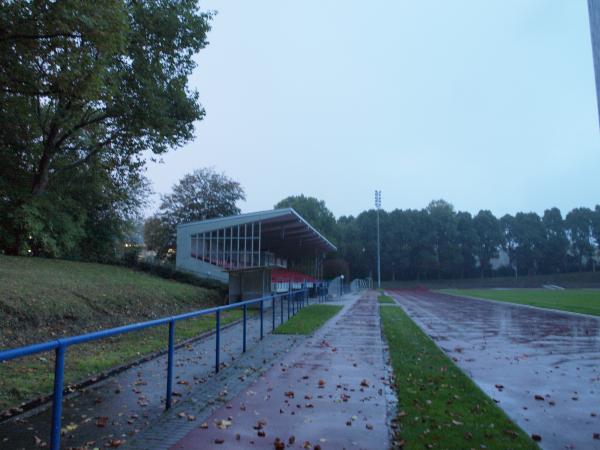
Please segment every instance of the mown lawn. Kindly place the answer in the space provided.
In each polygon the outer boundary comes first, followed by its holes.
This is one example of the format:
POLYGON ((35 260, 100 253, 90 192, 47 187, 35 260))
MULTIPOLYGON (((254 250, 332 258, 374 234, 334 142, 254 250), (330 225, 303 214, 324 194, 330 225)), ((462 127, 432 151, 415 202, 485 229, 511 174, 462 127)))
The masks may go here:
POLYGON ((600 289, 570 289, 560 290, 538 289, 511 289, 507 290, 491 289, 447 289, 438 291, 453 295, 474 297, 527 305, 550 309, 560 310, 600 316, 600 289))
POLYGON ((396 302, 389 296, 381 294, 381 295, 378 296, 378 302, 381 304, 395 304, 396 302))
POLYGON ((395 439, 404 443, 404 449, 467 449, 471 448, 506 449, 538 449, 537 445, 516 425, 462 372, 446 356, 410 319, 401 308, 380 308, 384 333, 389 346, 395 378, 395 387, 399 400, 397 417, 400 428, 395 439))
MULTIPOLYGON (((129 269, 109 265, 37 258, 0 256, 0 349, 13 348, 32 343, 44 341, 205 308, 219 304, 222 300, 217 292, 199 287, 167 280, 129 269)), ((78 382, 118 365, 133 361, 144 355, 165 349, 167 342, 167 327, 163 326, 67 349, 65 380, 66 384, 78 382)), ((0 410, 52 392, 54 353, 47 353, 0 364, 0 410)), ((176 323, 176 337, 179 341, 214 328, 214 317, 205 317, 176 323)), ((221 316, 224 325, 241 317, 241 311, 231 311, 221 316)))
POLYGON ((336 314, 342 309, 342 305, 335 305, 313 304, 302 309, 293 317, 283 324, 276 328, 275 333, 280 334, 309 335, 313 333, 319 328, 328 320, 336 314))

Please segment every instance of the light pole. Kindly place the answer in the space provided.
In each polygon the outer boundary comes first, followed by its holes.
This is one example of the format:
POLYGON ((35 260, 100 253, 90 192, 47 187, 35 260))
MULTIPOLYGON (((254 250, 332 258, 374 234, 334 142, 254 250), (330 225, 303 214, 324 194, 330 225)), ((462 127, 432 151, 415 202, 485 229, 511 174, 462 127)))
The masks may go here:
POLYGON ((378 284, 378 288, 381 288, 381 267, 380 246, 380 228, 379 211, 381 207, 381 190, 375 190, 375 203, 377 214, 377 270, 378 284))

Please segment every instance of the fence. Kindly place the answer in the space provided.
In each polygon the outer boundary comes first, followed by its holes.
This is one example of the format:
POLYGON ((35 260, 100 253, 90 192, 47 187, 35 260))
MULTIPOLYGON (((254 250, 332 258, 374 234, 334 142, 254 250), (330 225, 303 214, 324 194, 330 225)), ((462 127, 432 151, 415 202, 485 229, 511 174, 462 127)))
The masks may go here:
MULTIPOLYGON (((51 450, 60 450, 62 404, 64 385, 64 372, 66 349, 71 346, 158 326, 169 325, 168 346, 167 379, 165 409, 170 409, 172 402, 173 374, 174 370, 175 325, 179 321, 212 314, 215 314, 215 372, 219 372, 220 362, 220 327, 221 311, 243 308, 242 331, 242 352, 246 352, 247 317, 248 307, 254 305, 258 305, 260 320, 260 340, 264 337, 264 303, 271 304, 272 318, 272 330, 275 330, 276 314, 276 304, 279 303, 280 315, 280 323, 284 323, 284 305, 287 305, 287 319, 294 316, 299 310, 310 303, 310 290, 305 287, 302 289, 227 305, 200 310, 155 320, 147 321, 75 336, 68 337, 0 352, 0 362, 11 360, 35 354, 55 350, 54 386, 52 400, 51 445, 51 450)), ((314 297, 319 303, 326 300, 327 292, 326 284, 320 282, 313 290, 314 297)))
POLYGON ((370 283, 370 279, 354 279, 350 284, 350 292, 357 292, 364 289, 368 289, 371 287, 370 283))

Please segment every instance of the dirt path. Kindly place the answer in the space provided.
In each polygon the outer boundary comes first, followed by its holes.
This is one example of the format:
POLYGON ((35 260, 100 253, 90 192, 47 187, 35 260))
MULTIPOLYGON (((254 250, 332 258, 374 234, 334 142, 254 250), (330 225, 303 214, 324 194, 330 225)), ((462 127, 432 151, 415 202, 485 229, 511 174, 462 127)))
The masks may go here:
POLYGON ((241 449, 278 449, 275 443, 279 439, 287 449, 366 449, 379 450, 388 448, 388 404, 392 398, 386 384, 389 374, 384 361, 384 347, 381 336, 378 309, 375 293, 371 292, 352 302, 303 345, 291 351, 275 366, 262 375, 256 382, 210 416, 203 425, 197 426, 171 448, 172 450, 241 449))
POLYGON ((542 436, 540 447, 550 449, 600 449, 600 358, 600 318, 580 316, 548 310, 521 307, 516 305, 457 297, 425 291, 391 291, 393 295, 417 324, 491 397, 527 432, 542 436))

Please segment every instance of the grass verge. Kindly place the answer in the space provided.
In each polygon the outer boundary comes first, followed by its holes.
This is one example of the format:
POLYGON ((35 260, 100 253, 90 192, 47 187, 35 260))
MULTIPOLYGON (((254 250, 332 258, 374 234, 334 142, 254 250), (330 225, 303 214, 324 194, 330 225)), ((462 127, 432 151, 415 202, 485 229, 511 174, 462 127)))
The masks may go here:
MULTIPOLYGON (((109 369, 136 361, 146 355, 166 349, 168 341, 168 326, 163 326, 67 348, 65 364, 65 385, 74 384, 95 376, 109 369)), ((0 411, 51 393, 53 386, 54 352, 49 352, 2 363, 0 363, 0 411)), ((208 331, 214 330, 215 324, 214 315, 177 322, 175 330, 176 341, 180 342, 208 331)), ((225 325, 243 317, 241 310, 229 310, 221 314, 221 324, 225 325)))
POLYGON ((380 308, 385 337, 388 343, 396 382, 395 387, 398 397, 398 421, 400 428, 396 438, 404 443, 404 449, 492 448, 497 449, 538 449, 537 445, 516 425, 459 369, 445 355, 412 321, 401 308, 380 308))
POLYGON ((307 335, 311 334, 323 325, 328 320, 336 314, 342 309, 342 305, 332 305, 314 304, 301 309, 296 315, 276 329, 274 334, 286 334, 307 335))
POLYGON ((560 310, 600 316, 600 290, 588 289, 570 289, 560 290, 538 289, 511 289, 507 290, 487 289, 446 289, 438 291, 440 292, 452 295, 474 297, 527 305, 550 309, 560 310))
MULTIPOLYGON (((14 348, 32 343, 45 341, 206 308, 218 304, 223 300, 217 291, 168 280, 122 267, 102 264, 28 257, 12 257, 0 255, 0 349, 14 348)), ((110 368, 134 361, 145 355, 164 349, 167 344, 167 327, 164 326, 69 348, 67 352, 65 378, 67 384, 80 382, 110 368)), ((0 364, 0 411, 51 393, 53 380, 54 353, 47 353, 0 364)), ((214 328, 214 317, 204 317, 177 323, 176 338, 180 341, 214 328)), ((222 315, 223 325, 241 317, 241 311, 231 311, 222 315)))
POLYGON ((381 295, 378 296, 378 302, 381 304, 395 304, 396 302, 389 296, 381 294, 381 295))

